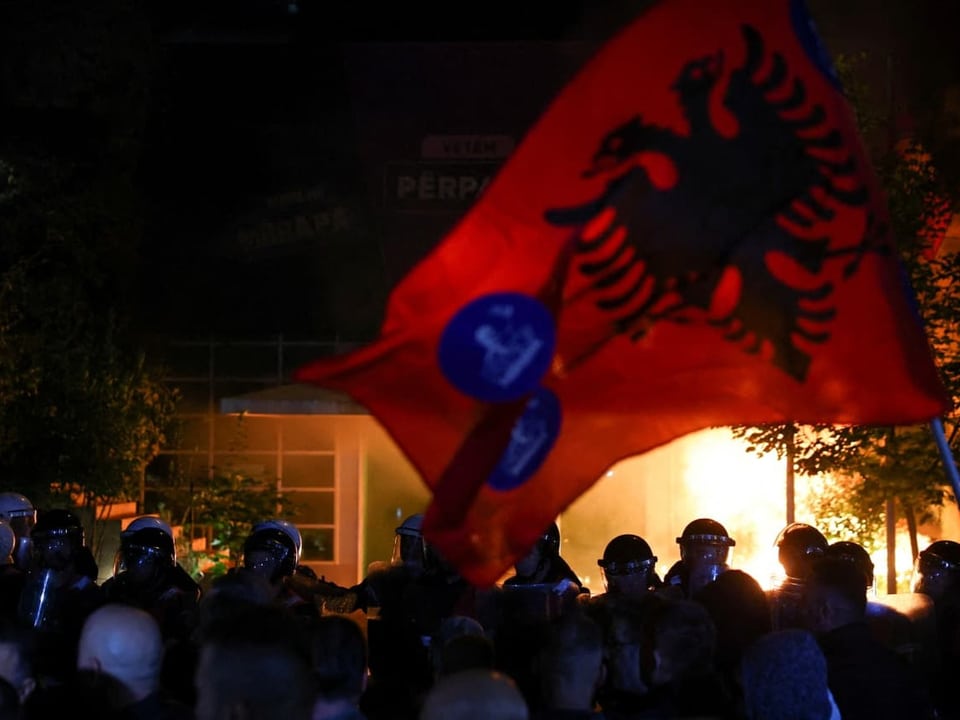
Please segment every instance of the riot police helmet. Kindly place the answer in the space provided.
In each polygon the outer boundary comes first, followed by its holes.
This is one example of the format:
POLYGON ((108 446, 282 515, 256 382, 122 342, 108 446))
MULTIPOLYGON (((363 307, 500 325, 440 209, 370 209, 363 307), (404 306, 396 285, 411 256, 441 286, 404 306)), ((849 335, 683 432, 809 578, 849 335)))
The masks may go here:
POLYGON ((131 579, 145 582, 156 577, 166 568, 172 568, 176 563, 176 551, 172 528, 163 520, 154 516, 143 516, 136 519, 121 533, 120 544, 114 567, 114 575, 126 572, 131 579))
POLYGON ((680 537, 675 538, 680 547, 682 560, 686 560, 685 555, 689 554, 692 548, 703 546, 719 547, 724 563, 728 556, 728 548, 735 546, 736 542, 729 534, 724 526, 719 522, 710 518, 698 518, 687 524, 680 537))
POLYGON ((648 543, 640 536, 633 534, 622 534, 615 537, 607 543, 602 557, 597 562, 603 575, 604 586, 608 592, 618 592, 624 589, 629 581, 625 579, 629 576, 636 576, 635 580, 645 590, 655 584, 653 577, 657 559, 648 543))
POLYGON ((253 527, 244 544, 243 553, 243 567, 266 577, 272 582, 276 582, 282 578, 292 576, 299 561, 299 553, 296 538, 299 532, 295 535, 288 526, 276 520, 259 523, 253 527))
POLYGON ((936 603, 944 600, 949 593, 953 597, 960 592, 960 543, 949 540, 937 540, 920 552, 915 563, 911 587, 912 591, 929 595, 936 603))
POLYGON ((279 530, 284 533, 289 537, 295 548, 297 564, 299 563, 302 555, 303 542, 302 535, 296 525, 288 520, 280 519, 272 519, 256 524, 253 529, 253 532, 270 529, 274 529, 279 530))
POLYGON ((29 566, 32 559, 32 547, 31 532, 36 523, 37 511, 34 505, 27 497, 20 493, 7 491, 0 493, 0 520, 4 520, 9 524, 17 539, 13 554, 14 563, 22 570, 26 570, 29 566))
POLYGON ((0 497, 0 519, 5 520, 18 536, 28 536, 36 522, 37 512, 32 502, 24 495, 14 492, 1 492, 0 497))
POLYGON ((405 518, 401 524, 395 528, 395 534, 399 536, 413 537, 422 538, 422 529, 425 516, 421 513, 415 513, 405 518))
POLYGON ((82 523, 76 515, 69 510, 57 508, 40 513, 31 534, 35 561, 38 566, 62 570, 75 561, 85 544, 85 533, 82 523))
POLYGON ((780 531, 774 545, 778 548, 778 559, 785 573, 789 578, 798 579, 805 579, 809 573, 812 563, 825 555, 829 544, 824 535, 816 528, 811 525, 800 522, 795 522, 789 524, 780 531))
POLYGON ((551 522, 544 531, 537 542, 538 547, 542 555, 549 557, 554 557, 559 556, 561 539, 559 527, 556 522, 551 522))
POLYGON ((841 559, 854 565, 864 577, 866 588, 872 588, 874 584, 874 564, 868 552, 861 544, 851 541, 838 541, 829 545, 825 553, 825 557, 832 557, 841 559))
POLYGON ((399 526, 395 528, 394 546, 391 558, 391 565, 404 567, 415 572, 422 572, 427 568, 429 557, 427 545, 424 540, 422 530, 424 518, 423 513, 415 513, 405 518, 399 526))
MULTIPOLYGON (((169 546, 172 547, 171 552, 173 561, 176 562, 176 553, 175 538, 173 530, 169 523, 158 516, 154 515, 143 515, 136 518, 130 522, 121 534, 121 541, 125 538, 131 538, 141 531, 149 529, 158 531, 169 538, 169 543, 165 540, 159 540, 162 546, 158 549, 165 549, 169 546)), ((151 536, 159 538, 159 535, 154 534, 151 536)))
POLYGON ((522 578, 526 582, 538 577, 549 570, 560 554, 561 537, 559 527, 556 522, 551 522, 539 535, 527 553, 516 561, 514 566, 517 578, 522 578))

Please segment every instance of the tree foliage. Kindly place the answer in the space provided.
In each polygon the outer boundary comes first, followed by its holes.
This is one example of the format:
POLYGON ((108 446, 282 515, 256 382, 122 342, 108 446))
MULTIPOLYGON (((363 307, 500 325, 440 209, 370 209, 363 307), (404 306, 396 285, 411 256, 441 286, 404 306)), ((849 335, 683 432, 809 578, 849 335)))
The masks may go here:
POLYGON ((0 55, 4 69, 0 140, 0 481, 4 488, 19 490, 39 505, 137 499, 145 467, 160 449, 177 404, 177 393, 162 382, 163 371, 152 366, 139 347, 127 311, 138 268, 140 201, 136 190, 135 173, 144 113, 151 46, 135 2, 99 0, 80 6, 67 2, 6 4, 0 11, 0 55))

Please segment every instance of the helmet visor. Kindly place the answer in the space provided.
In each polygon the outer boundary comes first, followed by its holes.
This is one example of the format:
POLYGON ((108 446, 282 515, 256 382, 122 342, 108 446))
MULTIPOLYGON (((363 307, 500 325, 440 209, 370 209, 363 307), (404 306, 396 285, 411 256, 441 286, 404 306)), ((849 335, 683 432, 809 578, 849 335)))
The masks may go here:
POLYGON ((119 550, 116 565, 116 572, 127 572, 133 580, 145 580, 153 577, 164 564, 168 556, 157 548, 140 545, 129 545, 119 550))
POLYGON ((698 544, 690 545, 682 554, 684 563, 687 567, 688 577, 688 583, 687 592, 690 597, 703 587, 713 582, 724 572, 728 569, 728 560, 730 553, 730 547, 726 545, 714 544, 698 544))
POLYGON ((616 561, 608 561, 601 560, 597 562, 607 576, 624 576, 638 574, 645 574, 655 565, 657 558, 653 557, 642 560, 616 561))
POLYGON ((78 548, 74 538, 65 533, 51 534, 45 534, 34 538, 33 549, 34 560, 39 567, 57 570, 66 570, 75 556, 78 548))
POLYGON ((272 580, 279 574, 280 570, 281 560, 273 553, 266 549, 258 548, 247 551, 244 556, 243 568, 272 580))
POLYGON ((935 555, 921 553, 917 559, 914 569, 911 585, 912 592, 925 594, 936 600, 944 595, 959 574, 956 567, 935 555))
POLYGON ((36 521, 36 511, 18 511, 9 513, 7 522, 13 530, 17 539, 14 550, 13 555, 15 565, 23 571, 29 568, 33 558, 33 548, 31 534, 36 521))
POLYGON ((414 534, 396 534, 394 542, 394 547, 391 560, 391 564, 396 566, 401 565, 409 567, 423 569, 425 562, 425 552, 423 540, 421 536, 414 534))
POLYGON ((622 592, 629 593, 645 591, 650 585, 650 574, 658 558, 654 557, 643 560, 633 560, 625 562, 607 561, 599 560, 604 586, 607 592, 615 593, 622 592))
POLYGON ((11 516, 8 521, 8 523, 14 531, 18 538, 29 536, 35 524, 36 513, 29 513, 27 514, 11 516))
POLYGON ((723 565, 729 563, 730 551, 730 546, 717 543, 704 543, 698 542, 696 543, 686 544, 681 546, 681 557, 684 562, 691 566, 698 564, 723 565))
POLYGON ((634 595, 646 592, 651 585, 648 573, 642 572, 618 575, 614 574, 609 574, 606 570, 601 569, 604 587, 607 593, 616 594, 634 595))

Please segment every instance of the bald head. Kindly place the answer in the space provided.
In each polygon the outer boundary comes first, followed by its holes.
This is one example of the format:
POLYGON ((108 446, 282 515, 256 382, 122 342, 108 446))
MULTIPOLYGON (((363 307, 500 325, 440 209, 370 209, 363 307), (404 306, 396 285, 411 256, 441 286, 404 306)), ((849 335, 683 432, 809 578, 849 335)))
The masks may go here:
POLYGON ((129 606, 117 604, 107 604, 94 612, 85 620, 79 644, 77 666, 81 670, 90 670, 110 675, 124 685, 131 695, 131 701, 139 700, 157 689, 164 650, 160 629, 154 618, 143 610, 129 606))
POLYGON ((430 690, 421 709, 420 720, 529 720, 527 704, 511 678, 498 672, 478 669, 461 671, 441 678, 430 690))

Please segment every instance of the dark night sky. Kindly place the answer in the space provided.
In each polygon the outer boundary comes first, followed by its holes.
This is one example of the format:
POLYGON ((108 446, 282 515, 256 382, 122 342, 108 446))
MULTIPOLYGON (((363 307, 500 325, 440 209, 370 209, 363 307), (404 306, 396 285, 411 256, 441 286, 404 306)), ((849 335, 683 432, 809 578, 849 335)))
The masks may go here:
POLYGON ((470 5, 446 2, 391 3, 329 2, 324 0, 219 0, 181 0, 172 2, 156 1, 151 5, 156 26, 160 31, 183 38, 188 31, 198 37, 205 32, 208 37, 238 32, 290 31, 299 38, 313 42, 374 41, 554 39, 582 31, 584 25, 610 13, 633 12, 639 5, 637 1, 611 0, 568 0, 515 2, 491 0, 470 5))

